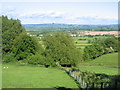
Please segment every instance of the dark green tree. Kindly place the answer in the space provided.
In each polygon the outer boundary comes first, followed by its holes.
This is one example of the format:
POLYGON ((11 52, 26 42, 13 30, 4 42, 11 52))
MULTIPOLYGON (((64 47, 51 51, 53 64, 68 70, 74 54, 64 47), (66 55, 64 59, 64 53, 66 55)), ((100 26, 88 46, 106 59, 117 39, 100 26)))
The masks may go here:
POLYGON ((78 49, 76 49, 73 41, 69 36, 68 34, 64 33, 60 32, 62 33, 56 33, 48 35, 45 36, 43 40, 44 42, 45 51, 44 54, 46 58, 48 58, 47 60, 48 64, 53 65, 51 66, 64 65, 64 66, 71 65, 76 65, 79 61, 80 63, 81 57, 81 53, 76 50, 78 49))
MULTIPOLYGON (((41 50, 43 50, 41 44, 38 43, 37 39, 28 35, 27 34, 24 28, 21 24, 20 20, 8 19, 7 16, 3 16, 1 17, 2 19, 2 45, 3 49, 2 47, 3 55, 3 61, 8 63, 9 62, 13 61, 17 61, 21 60, 26 59, 31 56, 32 58, 33 56, 38 58, 40 57, 36 57, 38 56, 38 52, 40 56, 43 51, 41 50), (36 54, 37 52, 37 55, 36 54)), ((31 62, 36 62, 36 60, 35 60, 31 62)))
POLYGON ((28 56, 35 55, 37 51, 38 52, 42 52, 42 48, 40 44, 38 44, 38 40, 37 42, 36 38, 30 36, 25 33, 23 33, 18 36, 20 37, 17 37, 14 41, 14 45, 13 43, 14 46, 12 50, 14 50, 12 52, 14 53, 14 57, 18 60, 22 60, 27 58, 28 56))
POLYGON ((112 52, 113 51, 118 51, 118 39, 117 39, 113 37, 109 38, 107 38, 104 42, 104 47, 106 48, 110 48, 112 52))
POLYGON ((86 46, 84 50, 84 56, 83 54, 84 60, 89 60, 94 59, 100 56, 104 53, 104 47, 99 44, 94 44, 92 45, 86 46))
POLYGON ((16 19, 18 20, 10 19, 8 19, 7 16, 3 16, 1 17, 2 19, 2 44, 3 56, 7 53, 12 51, 13 43, 15 38, 20 35, 20 33, 26 32, 25 31, 25 30, 23 26, 21 25, 20 20, 16 19))

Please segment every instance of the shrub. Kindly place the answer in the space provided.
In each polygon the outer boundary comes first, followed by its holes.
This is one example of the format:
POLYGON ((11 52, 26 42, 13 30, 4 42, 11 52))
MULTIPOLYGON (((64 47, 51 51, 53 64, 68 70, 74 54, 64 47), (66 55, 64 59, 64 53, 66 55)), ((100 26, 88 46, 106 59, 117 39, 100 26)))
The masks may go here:
POLYGON ((45 65, 46 62, 45 57, 40 54, 37 53, 37 54, 30 56, 27 58, 27 62, 30 64, 34 64, 35 65, 40 64, 41 65, 45 65))
POLYGON ((11 62, 15 62, 16 60, 13 53, 9 53, 3 56, 3 62, 7 63, 11 62))

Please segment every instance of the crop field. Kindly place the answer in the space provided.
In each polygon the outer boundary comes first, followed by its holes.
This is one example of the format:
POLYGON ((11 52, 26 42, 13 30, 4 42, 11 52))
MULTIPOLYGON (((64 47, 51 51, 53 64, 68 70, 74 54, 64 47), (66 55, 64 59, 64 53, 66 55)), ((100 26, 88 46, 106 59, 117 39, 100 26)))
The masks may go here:
POLYGON ((74 40, 81 40, 79 39, 84 40, 91 40, 95 38, 102 38, 102 39, 110 37, 111 36, 90 36, 92 37, 88 36, 76 36, 78 37, 73 37, 74 40))
POLYGON ((104 55, 92 61, 89 61, 81 63, 79 67, 81 71, 88 71, 98 73, 102 73, 110 75, 118 75, 118 70, 120 70, 120 68, 118 66, 118 53, 112 53, 110 54, 104 55))
POLYGON ((57 87, 74 88, 78 88, 77 84, 76 84, 72 78, 67 75, 65 71, 55 68, 49 68, 34 66, 28 65, 20 66, 22 65, 7 64, 3 64, 3 67, 9 67, 4 69, 3 70, 3 88, 53 88, 57 87))

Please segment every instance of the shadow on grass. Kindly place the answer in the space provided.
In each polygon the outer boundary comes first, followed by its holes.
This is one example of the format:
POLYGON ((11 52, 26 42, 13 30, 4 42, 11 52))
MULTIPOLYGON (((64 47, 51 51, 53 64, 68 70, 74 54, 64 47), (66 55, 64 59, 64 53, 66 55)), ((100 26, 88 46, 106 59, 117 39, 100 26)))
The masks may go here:
POLYGON ((71 88, 59 87, 53 87, 57 90, 73 90, 71 88))

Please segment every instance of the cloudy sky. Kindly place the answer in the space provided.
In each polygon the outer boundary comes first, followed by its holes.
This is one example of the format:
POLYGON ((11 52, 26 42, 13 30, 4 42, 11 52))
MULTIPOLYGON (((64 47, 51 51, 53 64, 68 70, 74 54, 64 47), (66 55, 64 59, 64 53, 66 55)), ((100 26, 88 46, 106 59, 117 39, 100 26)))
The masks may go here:
POLYGON ((74 24, 117 24, 118 22, 118 2, 2 2, 1 5, 2 6, 0 11, 0 15, 6 15, 10 18, 12 18, 16 19, 16 18, 20 19, 22 24, 34 24, 51 23, 57 23, 74 24))

